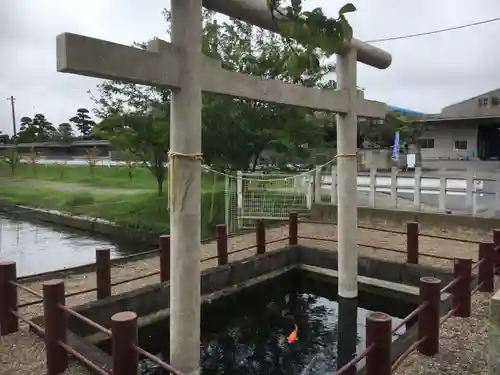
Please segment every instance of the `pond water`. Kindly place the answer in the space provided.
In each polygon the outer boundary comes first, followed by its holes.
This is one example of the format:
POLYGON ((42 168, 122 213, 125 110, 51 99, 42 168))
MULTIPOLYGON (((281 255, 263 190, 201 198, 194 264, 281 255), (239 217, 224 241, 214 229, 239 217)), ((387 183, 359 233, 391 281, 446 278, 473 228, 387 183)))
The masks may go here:
MULTIPOLYGON (((334 283, 315 280, 293 273, 259 285, 233 295, 203 306, 201 336, 201 358, 203 375, 223 374, 228 375, 266 374, 279 375, 333 374, 336 370, 338 321, 337 323, 338 305, 336 301, 336 287, 334 283), (287 337, 294 328, 295 323, 298 328, 298 340, 292 344, 287 343, 287 337)), ((392 315, 403 317, 413 310, 413 305, 392 299, 362 293, 359 300, 357 343, 359 352, 365 348, 365 322, 367 314, 371 311, 383 311, 392 315)), ((152 353, 168 352, 168 322, 162 322, 141 329, 139 333, 140 346, 152 353)), ((142 375, 154 375, 160 374, 158 367, 146 360, 141 363, 142 375)), ((397 325, 402 319, 393 318, 393 326, 397 325)), ((405 332, 403 327, 393 339, 405 332)), ((109 343, 102 348, 109 350, 109 343)))
POLYGON ((22 220, 0 213, 0 261, 16 261, 18 276, 24 276, 87 264, 95 262, 95 248, 109 247, 113 258, 148 250, 148 248, 140 245, 114 241, 106 237, 93 236, 85 232, 71 230, 38 222, 22 220))

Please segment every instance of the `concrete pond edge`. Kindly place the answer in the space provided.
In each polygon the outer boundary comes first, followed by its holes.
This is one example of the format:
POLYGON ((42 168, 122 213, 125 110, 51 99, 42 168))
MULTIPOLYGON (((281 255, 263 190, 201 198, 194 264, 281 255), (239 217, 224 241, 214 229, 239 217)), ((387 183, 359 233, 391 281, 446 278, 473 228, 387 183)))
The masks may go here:
MULTIPOLYGON (((292 270, 298 269, 319 278, 331 280, 336 279, 337 254, 327 250, 297 245, 289 246, 250 258, 237 261, 226 265, 210 268, 203 271, 201 280, 202 290, 202 303, 209 303, 214 300, 237 292, 243 289, 276 277, 292 270)), ((446 282, 453 278, 452 273, 434 267, 406 264, 362 256, 360 264, 360 290, 373 291, 378 290, 377 294, 386 295, 390 298, 400 297, 405 301, 417 305, 419 300, 417 284, 422 276, 435 276, 446 282), (382 275, 382 279, 376 279, 382 275)), ((130 310, 134 306, 143 312, 138 311, 140 326, 148 325, 156 321, 167 318, 169 311, 167 303, 169 292, 169 281, 147 286, 102 300, 93 301, 76 307, 76 311, 99 324, 108 327, 110 316, 121 309, 130 310), (153 308, 159 310, 146 311, 153 308)), ((83 323, 70 317, 68 337, 73 347, 104 369, 109 369, 111 365, 111 356, 95 345, 108 339, 106 335, 90 333, 89 328, 83 323)), ((413 343, 417 333, 416 325, 412 324, 393 343, 393 361, 413 343)), ((446 314, 451 308, 451 296, 446 293, 441 296, 441 315, 446 314)), ((43 325, 43 316, 32 319, 38 324, 43 325)), ((363 373, 363 366, 357 373, 363 373)))

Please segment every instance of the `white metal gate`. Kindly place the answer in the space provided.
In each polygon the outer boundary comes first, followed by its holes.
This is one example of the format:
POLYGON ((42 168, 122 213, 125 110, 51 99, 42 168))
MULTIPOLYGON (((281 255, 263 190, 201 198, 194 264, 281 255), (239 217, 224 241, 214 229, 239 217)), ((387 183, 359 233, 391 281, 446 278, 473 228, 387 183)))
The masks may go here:
POLYGON ((306 175, 248 173, 238 172, 237 178, 226 178, 226 188, 227 196, 226 200, 227 212, 226 222, 229 230, 233 232, 238 229, 247 229, 254 228, 256 219, 273 220, 287 220, 290 211, 303 212, 311 209, 312 187, 312 179, 306 175))

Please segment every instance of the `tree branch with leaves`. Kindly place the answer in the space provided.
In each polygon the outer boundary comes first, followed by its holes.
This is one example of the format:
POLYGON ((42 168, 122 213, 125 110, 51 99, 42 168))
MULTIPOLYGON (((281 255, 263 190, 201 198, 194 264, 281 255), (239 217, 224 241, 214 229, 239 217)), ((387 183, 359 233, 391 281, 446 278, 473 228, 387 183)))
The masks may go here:
POLYGON ((356 7, 351 3, 347 3, 340 8, 337 17, 329 17, 324 14, 322 8, 318 7, 311 10, 304 10, 303 4, 305 0, 267 0, 267 5, 276 24, 282 33, 285 39, 292 43, 292 38, 300 43, 300 48, 294 48, 294 53, 290 55, 287 66, 291 74, 298 75, 308 71, 316 71, 320 67, 321 53, 330 56, 341 51, 342 47, 353 38, 353 30, 347 19, 346 14, 356 11, 356 7))

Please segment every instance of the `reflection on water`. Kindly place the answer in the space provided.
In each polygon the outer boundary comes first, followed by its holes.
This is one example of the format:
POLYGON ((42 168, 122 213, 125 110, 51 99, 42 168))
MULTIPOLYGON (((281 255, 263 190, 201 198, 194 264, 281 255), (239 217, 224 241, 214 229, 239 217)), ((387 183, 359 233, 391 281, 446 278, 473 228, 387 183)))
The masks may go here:
MULTIPOLYGON (((261 375, 320 374, 330 374, 336 372, 337 344, 337 326, 338 305, 335 300, 334 291, 337 285, 304 279, 298 283, 280 277, 272 284, 266 283, 249 291, 203 306, 202 319, 201 358, 203 375, 225 374, 238 375, 257 374, 261 375), (287 337, 293 329, 295 323, 298 327, 298 341, 288 345, 287 337)), ((365 307, 358 310, 358 351, 364 350, 365 342, 365 319, 370 309, 380 311, 393 309, 387 312, 402 316, 414 308, 408 304, 378 296, 361 295, 360 304, 365 307)), ((151 326, 140 332, 141 347, 155 353, 168 349, 168 327, 151 326)), ((159 374, 157 367, 145 360, 142 364, 143 375, 159 374)), ((394 317, 393 326, 397 325, 401 320, 394 317)), ((404 327, 399 334, 404 332, 404 327)))
POLYGON ((95 249, 101 247, 107 247, 111 249, 113 257, 146 250, 135 245, 125 245, 77 231, 73 231, 36 222, 29 222, 15 219, 0 213, 0 261, 16 261, 18 276, 23 276, 86 264, 95 262, 95 249))

